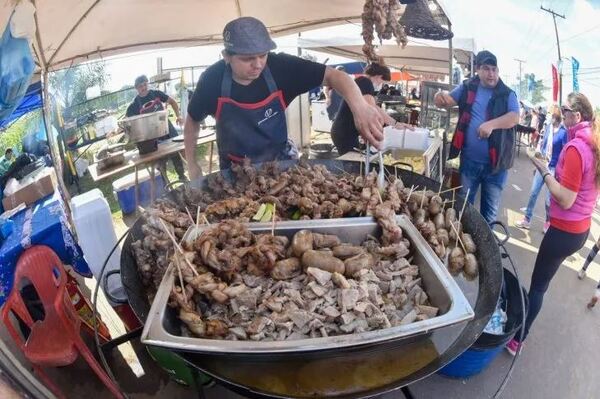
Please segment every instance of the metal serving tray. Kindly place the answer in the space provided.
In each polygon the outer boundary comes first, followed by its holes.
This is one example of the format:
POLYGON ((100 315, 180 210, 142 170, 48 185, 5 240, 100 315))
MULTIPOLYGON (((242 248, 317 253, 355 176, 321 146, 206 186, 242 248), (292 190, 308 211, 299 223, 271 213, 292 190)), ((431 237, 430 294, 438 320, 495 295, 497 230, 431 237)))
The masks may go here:
MULTIPOLYGON (((429 298, 431 304, 439 308, 439 315, 433 318, 404 325, 373 331, 335 336, 285 341, 238 341, 185 337, 181 335, 181 323, 176 316, 175 311, 167 306, 175 275, 173 268, 169 268, 164 276, 152 305, 141 336, 141 341, 145 344, 174 349, 180 351, 219 354, 246 354, 251 355, 286 354, 332 350, 397 341, 413 342, 416 336, 427 334, 434 330, 466 322, 474 317, 474 313, 469 303, 460 289, 445 267, 409 219, 404 215, 398 215, 397 221, 407 239, 411 242, 412 263, 418 265, 423 287, 429 298)), ((345 243, 360 244, 365 240, 368 234, 378 236, 382 233, 379 225, 370 217, 278 222, 275 229, 276 234, 291 237, 299 230, 308 229, 318 233, 335 234, 345 243)), ((250 230, 256 232, 264 231, 270 233, 272 223, 250 223, 250 230)))

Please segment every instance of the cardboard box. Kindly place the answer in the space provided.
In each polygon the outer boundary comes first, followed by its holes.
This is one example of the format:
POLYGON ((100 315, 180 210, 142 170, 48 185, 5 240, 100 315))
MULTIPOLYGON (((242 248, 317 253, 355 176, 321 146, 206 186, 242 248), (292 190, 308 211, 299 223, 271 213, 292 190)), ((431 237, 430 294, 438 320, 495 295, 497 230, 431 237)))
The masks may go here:
POLYGON ((17 189, 17 191, 4 197, 2 203, 5 210, 9 210, 18 206, 19 204, 24 203, 28 206, 40 199, 51 194, 55 191, 56 183, 56 176, 53 168, 46 167, 40 171, 27 176, 20 182, 21 187, 17 189))

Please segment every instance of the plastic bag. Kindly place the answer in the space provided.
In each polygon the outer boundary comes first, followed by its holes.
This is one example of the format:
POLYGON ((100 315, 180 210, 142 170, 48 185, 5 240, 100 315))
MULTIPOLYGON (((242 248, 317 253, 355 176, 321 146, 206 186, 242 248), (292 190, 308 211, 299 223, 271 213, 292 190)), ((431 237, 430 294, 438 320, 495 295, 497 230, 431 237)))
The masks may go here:
POLYGON ((496 335, 500 335, 504 334, 504 330, 507 319, 506 313, 502 307, 502 298, 500 298, 497 304, 496 308, 484 330, 485 333, 496 335))
POLYGON ((34 70, 34 63, 27 39, 17 39, 12 36, 10 30, 10 24, 5 29, 0 42, 0 119, 4 119, 11 115, 14 110, 18 105, 25 94, 31 80, 34 70))

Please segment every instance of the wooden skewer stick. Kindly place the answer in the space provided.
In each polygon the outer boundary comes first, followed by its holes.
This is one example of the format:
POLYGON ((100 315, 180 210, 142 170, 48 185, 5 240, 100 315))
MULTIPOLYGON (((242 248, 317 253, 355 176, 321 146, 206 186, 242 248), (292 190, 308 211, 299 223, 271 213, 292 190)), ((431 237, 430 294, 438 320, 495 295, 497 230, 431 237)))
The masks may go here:
POLYGON ((461 211, 459 215, 458 221, 460 222, 462 218, 462 216, 466 207, 467 202, 468 204, 468 199, 470 192, 470 187, 467 191, 463 204, 461 211))
POLYGON ((196 276, 199 276, 199 274, 187 258, 183 250, 179 244, 176 239, 172 234, 165 223, 162 219, 159 219, 165 231, 170 238, 174 244, 176 249, 180 252, 189 267, 196 276))
POLYGON ((411 196, 414 189, 414 185, 412 185, 406 200, 407 204, 409 201, 411 196))
POLYGON ((197 226, 201 225, 200 224, 200 206, 197 207, 196 225, 197 226))
POLYGON ((177 269, 180 282, 181 288, 185 303, 188 303, 187 297, 185 294, 185 289, 184 280, 183 280, 181 268, 177 259, 174 259, 174 262, 177 269))
POLYGON ((439 192, 438 194, 440 194, 448 192, 453 191, 453 192, 463 187, 462 185, 454 188, 447 189, 439 192))
POLYGON ((424 204, 424 200, 426 196, 426 189, 424 186, 423 191, 420 205, 420 209, 422 209, 424 204))
POLYGON ((455 223, 454 221, 451 225, 456 234, 457 238, 457 246, 459 242, 466 256, 467 253, 466 249, 463 243, 459 233, 457 229, 456 228, 455 223))
POLYGON ((272 236, 274 236, 275 225, 276 215, 276 203, 274 203, 273 206, 272 226, 271 231, 272 236))
POLYGON ((380 202, 380 204, 383 204, 383 200, 379 189, 376 189, 376 191, 378 195, 380 202))
POLYGON ((211 225, 211 224, 208 220, 204 214, 202 214, 203 219, 205 224, 207 225, 211 225))
POLYGON ((186 212, 192 224, 194 224, 194 220, 187 206, 185 207, 186 211, 186 212))

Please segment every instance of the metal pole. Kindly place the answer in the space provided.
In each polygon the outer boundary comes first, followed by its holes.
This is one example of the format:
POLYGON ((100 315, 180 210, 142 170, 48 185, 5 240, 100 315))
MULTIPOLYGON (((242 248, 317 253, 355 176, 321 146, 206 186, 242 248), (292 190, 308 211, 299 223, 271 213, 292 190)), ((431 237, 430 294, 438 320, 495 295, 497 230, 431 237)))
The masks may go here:
MULTIPOLYGON (((539 7, 544 11, 550 13, 553 17, 558 52, 558 59, 559 67, 562 59, 561 55, 560 44, 557 26, 556 19, 557 16, 561 18, 566 19, 565 15, 558 14, 551 9, 547 9, 542 6, 539 7)), ((559 70, 559 95, 558 102, 559 100, 559 106, 563 105, 562 104, 562 79, 563 81, 562 66, 559 70)))
POLYGON ((525 96, 523 96, 522 83, 522 63, 525 63, 526 61, 514 58, 516 59, 513 59, 519 63, 519 96, 521 99, 525 96))
POLYGON ((54 139, 54 136, 52 132, 52 126, 50 116, 50 103, 48 93, 48 89, 49 83, 47 70, 43 70, 42 73, 43 96, 42 101, 43 101, 42 114, 49 146, 54 168, 57 175, 58 188, 61 194, 65 204, 65 212, 69 222, 71 222, 70 201, 71 197, 67 187, 63 179, 63 171, 61 158, 57 150, 57 144, 54 139))

